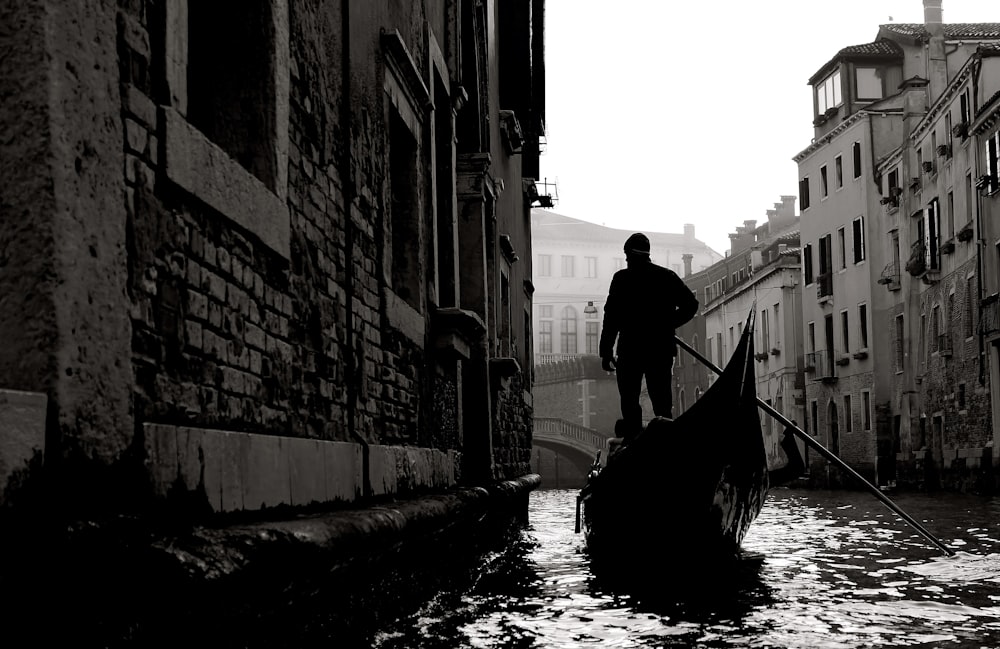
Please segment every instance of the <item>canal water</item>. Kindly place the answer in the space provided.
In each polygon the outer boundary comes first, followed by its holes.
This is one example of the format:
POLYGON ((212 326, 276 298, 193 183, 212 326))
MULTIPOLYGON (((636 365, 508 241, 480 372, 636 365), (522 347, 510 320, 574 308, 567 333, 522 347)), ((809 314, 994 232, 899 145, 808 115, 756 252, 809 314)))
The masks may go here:
MULTIPOLYGON (((1000 500, 953 494, 892 495, 893 501, 957 553, 947 558, 867 492, 853 492, 776 489, 770 492, 764 508, 744 542, 745 558, 730 577, 716 575, 698 588, 665 588, 639 594, 617 589, 592 572, 581 535, 574 532, 576 490, 544 490, 531 493, 529 525, 517 532, 507 546, 486 556, 475 580, 443 591, 415 613, 384 626, 372 637, 372 646, 382 649, 454 648, 721 647, 829 648, 908 647, 977 649, 1000 647, 1000 500)), ((642 561, 624 551, 622 561, 642 561)))

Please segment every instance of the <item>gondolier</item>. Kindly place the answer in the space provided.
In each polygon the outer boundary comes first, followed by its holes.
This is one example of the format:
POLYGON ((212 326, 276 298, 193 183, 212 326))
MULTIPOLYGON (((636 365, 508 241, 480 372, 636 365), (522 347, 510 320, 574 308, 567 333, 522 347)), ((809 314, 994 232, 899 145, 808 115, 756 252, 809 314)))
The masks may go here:
POLYGON ((624 247, 627 266, 613 276, 604 310, 604 320, 599 349, 604 370, 616 372, 621 402, 623 437, 631 439, 642 430, 642 410, 639 401, 643 377, 656 416, 672 417, 671 369, 676 352, 675 329, 692 319, 698 308, 698 300, 676 273, 650 261, 650 241, 643 233, 635 233, 626 240, 624 247))

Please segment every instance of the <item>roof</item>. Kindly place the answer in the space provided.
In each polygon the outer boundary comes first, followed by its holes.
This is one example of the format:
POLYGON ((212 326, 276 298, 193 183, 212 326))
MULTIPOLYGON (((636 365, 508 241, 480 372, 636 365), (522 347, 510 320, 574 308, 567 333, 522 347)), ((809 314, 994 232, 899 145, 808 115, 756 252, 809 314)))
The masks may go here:
MULTIPOLYGON (((971 40, 1000 38, 1000 23, 945 23, 943 26, 945 38, 949 40, 971 40)), ((923 23, 887 23, 879 26, 880 34, 888 33, 915 38, 929 38, 930 34, 923 23)))
MULTIPOLYGON (((892 39, 901 37, 911 39, 930 39, 930 34, 923 23, 889 23, 880 25, 878 35, 875 41, 843 48, 832 58, 828 61, 809 79, 808 84, 813 85, 818 81, 838 62, 846 58, 891 59, 903 57, 902 48, 892 39)), ((946 40, 979 40, 1000 39, 1000 23, 951 23, 942 25, 946 40)))
POLYGON ((851 58, 857 58, 891 60, 902 59, 904 50, 895 42, 886 38, 868 43, 847 46, 838 51, 836 55, 824 64, 809 80, 809 85, 813 84, 825 75, 835 64, 844 59, 851 58))
MULTIPOLYGON (((532 209, 532 237, 540 235, 545 238, 571 239, 577 241, 588 241, 621 245, 627 237, 636 231, 608 227, 576 219, 543 209, 532 209)), ((644 231, 653 246, 703 248, 717 256, 722 256, 697 239, 686 239, 683 233, 668 233, 644 231)))

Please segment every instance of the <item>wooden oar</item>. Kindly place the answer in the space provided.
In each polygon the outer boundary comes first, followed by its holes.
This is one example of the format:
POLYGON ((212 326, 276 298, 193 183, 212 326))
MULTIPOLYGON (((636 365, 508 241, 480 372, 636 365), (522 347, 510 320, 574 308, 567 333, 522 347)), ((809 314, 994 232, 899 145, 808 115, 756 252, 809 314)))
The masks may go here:
MULTIPOLYGON (((823 445, 758 397, 757 402, 758 408, 770 415, 787 428, 791 430, 808 445, 829 461, 837 465, 844 471, 855 478, 862 484, 885 505, 948 556, 956 554, 935 537, 918 522, 905 512, 882 492, 877 486, 873 485, 835 454, 827 449, 823 445)), ((722 369, 717 366, 694 349, 684 341, 675 336, 677 344, 716 373, 721 375, 722 369)))

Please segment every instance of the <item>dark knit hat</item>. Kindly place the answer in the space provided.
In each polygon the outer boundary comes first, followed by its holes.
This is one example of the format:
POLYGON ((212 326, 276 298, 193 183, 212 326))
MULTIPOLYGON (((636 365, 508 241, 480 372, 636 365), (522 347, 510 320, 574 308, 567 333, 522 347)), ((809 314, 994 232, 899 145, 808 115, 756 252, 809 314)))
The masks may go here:
POLYGON ((650 255, 650 243, 648 238, 642 233, 634 233, 626 241, 624 247, 625 254, 626 253, 645 255, 650 255))

